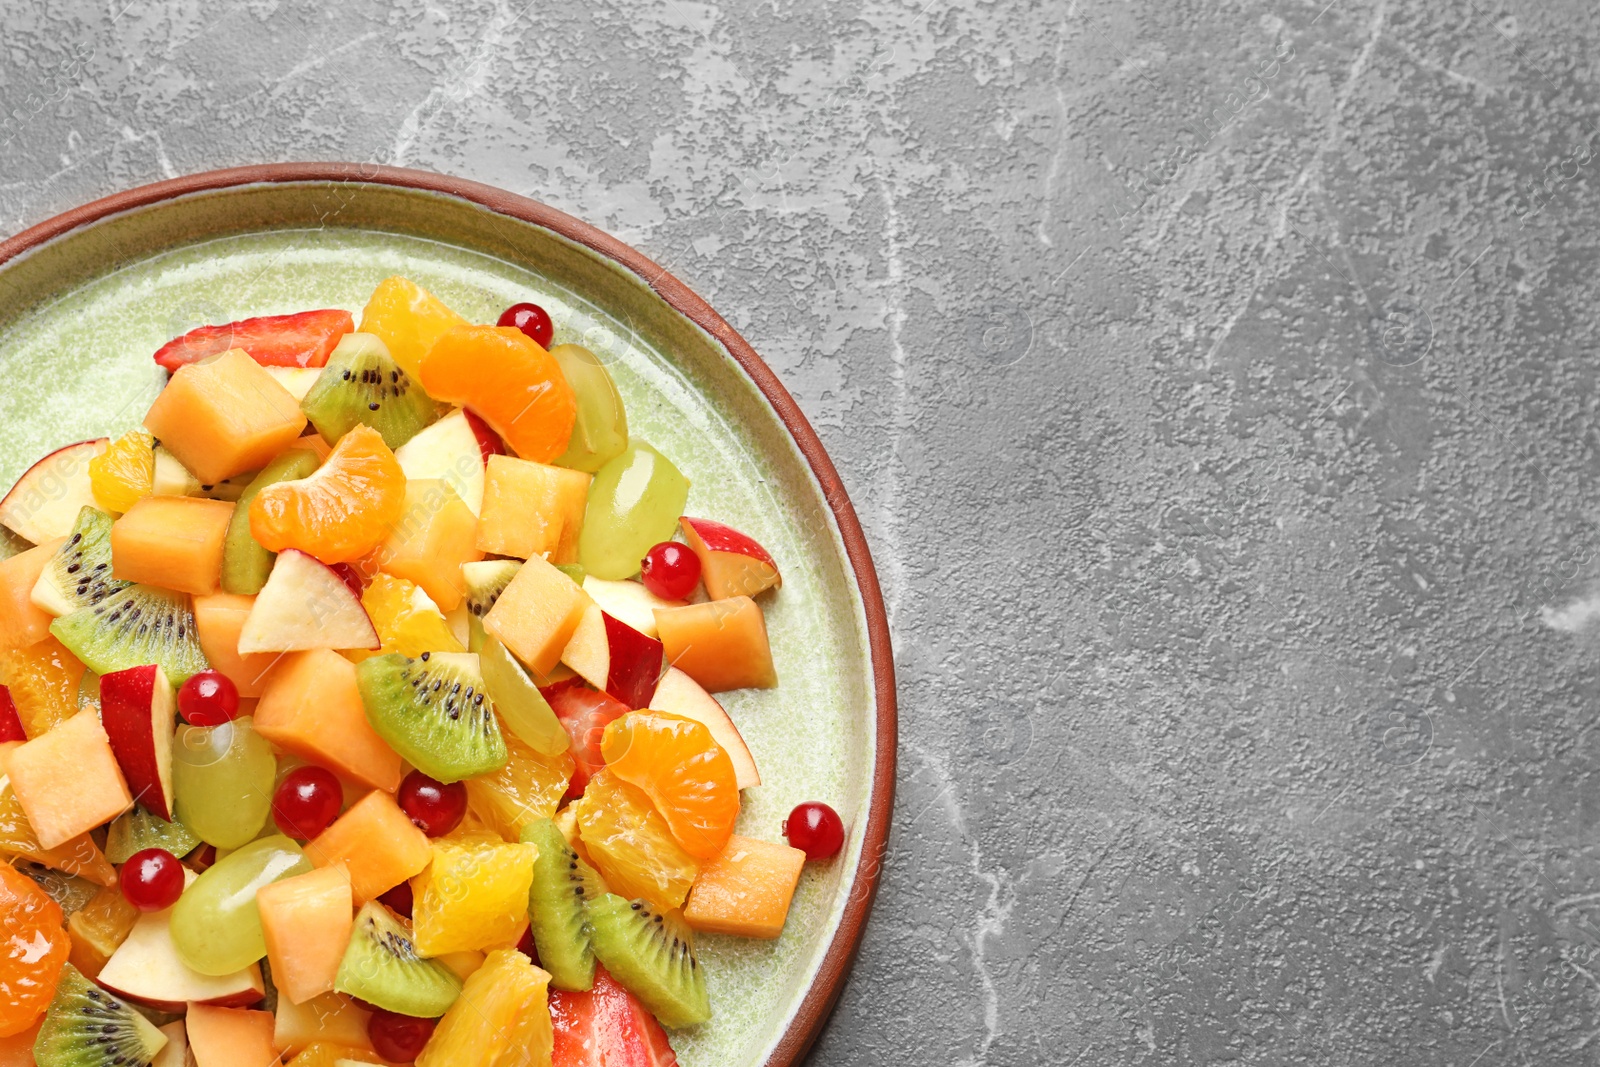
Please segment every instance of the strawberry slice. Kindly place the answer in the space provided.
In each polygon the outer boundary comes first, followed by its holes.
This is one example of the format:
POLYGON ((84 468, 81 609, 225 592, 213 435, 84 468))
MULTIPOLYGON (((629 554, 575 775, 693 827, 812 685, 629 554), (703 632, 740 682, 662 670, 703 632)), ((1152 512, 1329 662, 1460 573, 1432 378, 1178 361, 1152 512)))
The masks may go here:
POLYGON ((605 693, 592 688, 580 679, 570 679, 540 690, 571 739, 575 768, 566 796, 570 799, 582 796, 591 777, 605 766, 601 745, 604 727, 630 710, 628 706, 605 693))
POLYGON ((27 737, 22 727, 17 709, 7 687, 0 685, 0 743, 15 741, 26 741, 27 737))
POLYGON ((552 1067, 677 1067, 678 1061, 660 1024, 637 1000, 610 977, 603 967, 597 965, 593 989, 587 992, 550 991, 549 998, 554 1038, 552 1067))
POLYGON ((330 309, 301 312, 294 314, 251 318, 224 325, 199 327, 169 342, 155 353, 154 361, 171 373, 183 366, 235 348, 242 348, 262 366, 323 367, 340 339, 354 329, 353 317, 345 310, 330 309))

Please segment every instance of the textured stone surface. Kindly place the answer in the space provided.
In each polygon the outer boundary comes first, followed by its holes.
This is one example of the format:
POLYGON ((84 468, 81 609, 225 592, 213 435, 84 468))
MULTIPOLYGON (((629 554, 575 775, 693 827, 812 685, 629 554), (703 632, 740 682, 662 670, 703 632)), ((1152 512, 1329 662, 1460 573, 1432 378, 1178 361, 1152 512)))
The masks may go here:
POLYGON ((837 458, 872 536, 896 627, 903 700, 902 777, 891 858, 858 968, 812 1061, 819 1064, 1576 1063, 1600 1060, 1600 913, 1596 623, 1600 616, 1595 277, 1598 11, 1591 3, 1472 0, 1133 0, 531 4, 14 0, 0 54, 0 227, 9 232, 117 188, 199 169, 277 159, 367 159, 457 173, 537 197, 601 225, 653 255, 710 298, 785 377, 837 458))

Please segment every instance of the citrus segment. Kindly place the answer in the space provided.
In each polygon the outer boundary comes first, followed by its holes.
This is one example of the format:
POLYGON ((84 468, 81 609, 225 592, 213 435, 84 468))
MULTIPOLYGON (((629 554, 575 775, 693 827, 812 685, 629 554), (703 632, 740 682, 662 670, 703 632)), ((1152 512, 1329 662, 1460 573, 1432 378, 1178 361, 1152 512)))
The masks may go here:
POLYGON ((465 325, 466 321, 433 295, 406 278, 395 276, 385 280, 377 286, 363 311, 359 332, 376 335, 386 344, 391 356, 408 375, 416 378, 423 358, 442 334, 451 327, 465 325))
POLYGON ((54 635, 27 647, 0 652, 0 683, 7 686, 24 730, 30 740, 35 739, 79 711, 78 690, 86 668, 54 635))
POLYGON ((537 849, 534 845, 509 844, 498 841, 440 840, 433 841, 431 864, 412 881, 414 936, 418 953, 431 957, 453 952, 480 950, 515 944, 527 922, 526 907, 537 849))
POLYGON ((667 824, 643 791, 602 770, 591 779, 582 798, 573 803, 581 837, 591 860, 615 893, 628 898, 644 898, 667 911, 681 906, 698 873, 698 863, 676 841, 667 824))
POLYGON ((417 1061, 417 1067, 530 1067, 550 1063, 551 1030, 547 999, 549 975, 516 949, 499 949, 489 954, 485 964, 468 978, 457 1001, 446 1013, 417 1061))
POLYGON ((0 865, 0 1036, 10 1036, 27 1030, 49 1005, 70 949, 61 909, 35 882, 9 866, 0 865))
POLYGON ((261 490, 250 505, 251 535, 271 553, 297 548, 327 564, 353 562, 361 559, 389 537, 404 508, 406 479, 396 458, 375 430, 361 425, 343 436, 320 468, 307 478, 273 484, 261 490))
POLYGON ((543 755, 524 743, 508 730, 502 730, 509 755, 506 765, 490 775, 467 780, 466 787, 471 808, 482 821, 508 840, 517 840, 523 826, 536 820, 554 816, 575 769, 571 752, 562 752, 554 756, 543 755))
POLYGON ((89 461, 88 466, 92 491, 96 501, 105 510, 121 514, 153 491, 155 464, 153 435, 141 430, 133 430, 116 439, 106 450, 89 461))
POLYGON ((352 652, 348 657, 358 661, 372 656, 396 652, 415 659, 425 652, 465 652, 464 648, 454 635, 443 615, 424 591, 411 581, 381 573, 375 576, 362 595, 362 603, 379 634, 381 645, 378 652, 352 652))
POLYGON ((643 790, 665 820, 680 846, 700 860, 716 858, 727 844, 741 808, 734 764, 704 724, 660 711, 632 711, 606 726, 601 748, 610 774, 643 790))
POLYGON ((446 331, 423 359, 420 374, 424 389, 436 399, 470 408, 493 428, 519 457, 538 463, 547 463, 566 452, 576 420, 576 398, 555 358, 521 331, 510 327, 458 326, 446 331))

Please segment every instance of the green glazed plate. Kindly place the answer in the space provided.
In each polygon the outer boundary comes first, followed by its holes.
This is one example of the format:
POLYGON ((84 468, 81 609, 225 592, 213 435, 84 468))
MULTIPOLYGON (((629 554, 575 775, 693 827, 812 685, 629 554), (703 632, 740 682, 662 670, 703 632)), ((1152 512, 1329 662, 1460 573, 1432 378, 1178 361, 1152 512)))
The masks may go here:
POLYGON ((139 424, 165 378, 150 356, 165 341, 197 325, 317 307, 360 309, 379 280, 401 273, 429 289, 471 321, 492 322, 507 304, 532 299, 549 309, 558 340, 582 342, 606 360, 626 400, 630 431, 667 454, 693 482, 687 512, 727 521, 757 538, 779 561, 785 584, 763 601, 781 685, 775 690, 726 693, 724 701, 756 759, 765 783, 745 793, 738 833, 781 841, 784 816, 800 800, 821 799, 837 807, 851 833, 844 853, 832 862, 807 865, 782 939, 769 943, 706 935, 699 942, 716 1013, 712 1023, 672 1037, 685 1067, 792 1063, 815 1038, 849 965, 875 890, 892 806, 895 730, 894 688, 887 625, 866 544, 837 474, 793 401, 742 338, 682 284, 629 247, 544 205, 476 184, 419 172, 328 164, 270 166, 208 173, 123 193, 58 217, 0 244, 0 352, 6 378, 0 405, 0 484, 8 484, 46 452, 73 441, 116 434, 139 424))

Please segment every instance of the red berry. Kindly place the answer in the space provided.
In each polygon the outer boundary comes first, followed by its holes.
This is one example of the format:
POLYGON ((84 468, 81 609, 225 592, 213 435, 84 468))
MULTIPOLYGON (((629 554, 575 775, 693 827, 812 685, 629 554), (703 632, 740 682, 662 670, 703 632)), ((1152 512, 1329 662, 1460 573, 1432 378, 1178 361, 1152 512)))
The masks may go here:
POLYGON ((409 882, 403 881, 379 897, 379 901, 396 913, 408 919, 412 918, 414 905, 413 891, 409 882))
POLYGON ((27 737, 22 727, 17 709, 7 687, 0 685, 0 742, 19 741, 26 741, 27 737))
POLYGON ((549 348, 553 337, 553 323, 548 313, 541 306, 531 303, 519 303, 512 306, 502 313, 497 323, 499 327, 513 327, 519 329, 542 347, 549 348))
POLYGON ((234 719, 239 710, 239 695, 235 684, 226 676, 215 670, 204 670, 190 677, 181 687, 177 696, 178 709, 185 721, 192 725, 204 727, 219 726, 234 719))
POLYGON ((641 562, 641 579, 646 588, 657 596, 669 600, 684 599, 692 593, 701 576, 702 566, 698 555, 686 545, 671 540, 652 546, 641 562))
POLYGON ((793 809, 785 823, 784 831, 790 845, 804 852, 809 860, 828 859, 838 854, 844 844, 845 832, 841 818, 833 808, 825 804, 813 801, 801 803, 793 809))
POLYGON ((144 912, 161 911, 175 904, 183 892, 185 879, 182 865, 172 853, 164 849, 152 848, 134 853, 122 867, 119 880, 124 897, 138 910, 144 912))
POLYGON ((308 841, 323 833, 339 816, 343 803, 343 790, 336 776, 326 769, 315 766, 305 766, 296 769, 286 776, 275 793, 272 804, 274 821, 283 833, 294 839, 308 841))
POLYGON ((400 807, 417 827, 430 837, 438 837, 448 834, 459 825, 466 813, 468 800, 464 783, 444 784, 414 769, 402 782, 397 793, 397 801, 400 807))
POLYGON ((422 1051, 437 1026, 437 1019, 417 1018, 379 1009, 368 1020, 367 1029, 374 1051, 386 1060, 411 1063, 422 1051))

